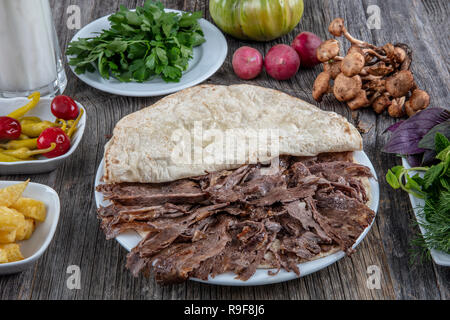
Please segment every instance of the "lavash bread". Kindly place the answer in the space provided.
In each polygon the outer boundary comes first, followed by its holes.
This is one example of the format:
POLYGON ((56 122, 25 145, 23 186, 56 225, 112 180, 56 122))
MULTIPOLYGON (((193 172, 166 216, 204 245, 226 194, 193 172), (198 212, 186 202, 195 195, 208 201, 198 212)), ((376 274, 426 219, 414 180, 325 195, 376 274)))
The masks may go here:
MULTIPOLYGON (((245 141, 248 130, 277 129, 279 133, 279 154, 259 156, 265 152, 258 152, 258 162, 265 162, 278 155, 311 156, 326 152, 337 152, 362 150, 362 139, 357 129, 341 116, 333 112, 324 111, 304 101, 275 90, 249 85, 199 85, 165 97, 153 105, 131 114, 119 121, 114 129, 113 136, 105 148, 105 170, 103 179, 105 183, 137 182, 144 183, 158 183, 196 176, 225 169, 233 169, 247 163, 182 163, 173 160, 172 153, 178 142, 172 140, 173 132, 180 131, 191 132, 196 122, 201 121, 202 130, 217 129, 224 131, 230 129, 238 129, 240 141, 245 141)), ((204 155, 212 152, 217 153, 213 142, 200 146, 204 155)))

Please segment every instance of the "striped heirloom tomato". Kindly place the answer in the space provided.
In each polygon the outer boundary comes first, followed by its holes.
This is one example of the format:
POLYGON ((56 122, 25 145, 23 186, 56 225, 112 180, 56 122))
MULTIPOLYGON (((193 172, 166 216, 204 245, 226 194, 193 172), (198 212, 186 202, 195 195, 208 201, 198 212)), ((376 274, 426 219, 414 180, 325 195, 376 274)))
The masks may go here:
POLYGON ((215 23, 225 32, 237 38, 246 40, 267 41, 272 40, 284 35, 293 30, 300 20, 302 16, 304 7, 303 0, 210 0, 209 7, 210 13, 215 23))

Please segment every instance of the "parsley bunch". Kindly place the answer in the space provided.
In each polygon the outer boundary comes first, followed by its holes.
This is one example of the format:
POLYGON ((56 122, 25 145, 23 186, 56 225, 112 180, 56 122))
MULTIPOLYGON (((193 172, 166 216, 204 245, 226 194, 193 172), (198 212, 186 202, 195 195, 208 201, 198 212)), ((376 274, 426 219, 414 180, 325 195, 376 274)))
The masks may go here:
POLYGON ((76 74, 82 74, 87 71, 93 72, 97 69, 103 78, 108 79, 112 76, 122 82, 128 82, 132 81, 141 82, 145 81, 156 76, 160 76, 167 82, 178 82, 193 56, 193 47, 200 45, 206 40, 197 19, 201 18, 201 12, 179 14, 172 12, 165 12, 162 3, 158 1, 147 0, 143 7, 137 7, 135 11, 131 11, 121 5, 119 11, 108 18, 111 24, 111 29, 100 32, 98 36, 90 38, 82 38, 68 44, 67 55, 70 55, 69 65, 74 66, 76 74))
POLYGON ((442 133, 436 132, 434 139, 434 148, 437 154, 435 158, 438 162, 430 167, 415 167, 407 169, 402 166, 397 166, 390 169, 385 178, 392 188, 396 189, 400 188, 418 198, 425 199, 425 204, 419 214, 423 218, 423 222, 418 222, 425 230, 424 236, 413 241, 415 245, 422 249, 419 253, 427 253, 427 248, 439 250, 450 254, 450 146, 450 142, 442 133), (413 171, 418 172, 424 172, 423 177, 417 173, 411 177, 409 173, 413 171))

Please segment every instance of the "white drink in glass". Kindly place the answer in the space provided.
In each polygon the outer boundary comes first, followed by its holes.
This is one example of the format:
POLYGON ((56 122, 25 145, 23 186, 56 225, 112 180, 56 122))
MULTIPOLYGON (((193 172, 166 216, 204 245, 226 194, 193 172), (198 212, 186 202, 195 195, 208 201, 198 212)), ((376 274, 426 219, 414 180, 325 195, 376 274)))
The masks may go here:
POLYGON ((6 97, 25 96, 34 91, 40 91, 42 95, 54 95, 62 92, 65 88, 67 81, 61 59, 61 54, 55 30, 48 0, 0 0, 0 97, 6 97))

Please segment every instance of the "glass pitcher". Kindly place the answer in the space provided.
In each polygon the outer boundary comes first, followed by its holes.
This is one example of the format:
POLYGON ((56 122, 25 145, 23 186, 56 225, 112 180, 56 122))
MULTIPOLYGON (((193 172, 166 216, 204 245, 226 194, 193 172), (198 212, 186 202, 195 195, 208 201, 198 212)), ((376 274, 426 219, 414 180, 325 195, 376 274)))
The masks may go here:
POLYGON ((31 92, 38 91, 44 96, 52 96, 63 92, 67 84, 67 80, 62 61, 61 54, 48 0, 0 0, 0 98, 4 98, 28 96, 31 92))

